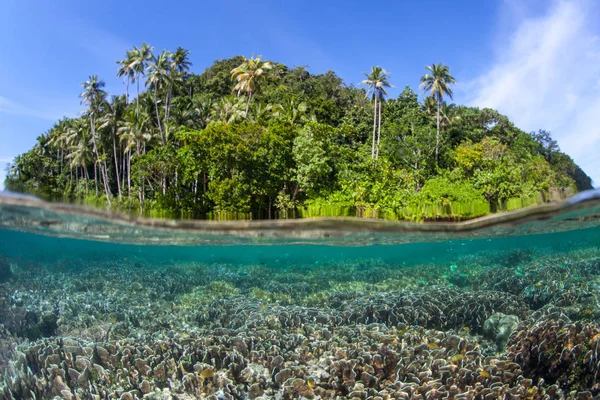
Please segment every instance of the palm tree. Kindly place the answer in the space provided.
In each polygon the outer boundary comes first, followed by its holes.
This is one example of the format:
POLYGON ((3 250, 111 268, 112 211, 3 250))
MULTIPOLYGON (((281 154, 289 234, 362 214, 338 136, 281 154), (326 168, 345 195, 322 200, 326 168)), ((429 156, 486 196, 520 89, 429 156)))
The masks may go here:
POLYGON ((237 91, 239 96, 241 92, 246 92, 248 97, 246 106, 245 117, 246 119, 248 116, 249 105, 252 97, 252 94, 259 91, 261 84, 265 82, 267 78, 267 72, 273 68, 272 62, 262 60, 260 55, 255 58, 253 56, 249 59, 243 58, 244 60, 242 64, 231 71, 232 78, 236 79, 237 83, 234 88, 234 91, 237 91))
POLYGON ((171 117, 171 103, 173 87, 177 83, 184 82, 185 77, 192 64, 189 59, 189 55, 190 51, 179 46, 174 53, 168 52, 170 64, 168 87, 165 105, 165 126, 166 136, 168 136, 168 128, 171 117))
POLYGON ((138 117, 137 113, 131 112, 127 112, 124 116, 117 131, 121 142, 125 142, 124 154, 127 154, 127 163, 126 168, 127 170, 128 194, 131 194, 131 152, 134 148, 136 157, 145 152, 146 144, 148 142, 152 139, 152 135, 148 132, 148 124, 150 117, 145 113, 143 113, 138 117))
POLYGON ((222 98, 218 103, 214 104, 212 112, 212 121, 218 121, 226 123, 230 123, 239 121, 247 115, 243 110, 243 106, 239 99, 232 96, 222 98))
POLYGON ((116 139, 118 126, 124 115, 126 107, 126 97, 118 96, 112 96, 111 102, 106 102, 104 113, 99 120, 100 125, 99 129, 109 129, 111 134, 115 170, 119 199, 121 196, 121 189, 119 167, 119 163, 117 153, 116 139))
MULTIPOLYGON (((80 85, 85 89, 79 96, 82 98, 81 103, 88 106, 87 113, 90 120, 90 131, 94 154, 96 158, 96 162, 100 164, 100 158, 96 138, 96 131, 95 120, 100 117, 101 110, 106 98, 106 92, 102 89, 105 85, 103 81, 99 80, 97 75, 89 76, 89 80, 80 85)), ((106 197, 109 204, 111 203, 110 196, 111 195, 107 174, 106 162, 103 162, 103 169, 101 163, 101 173, 106 197)))
POLYGON ((381 66, 373 66, 370 74, 364 73, 367 79, 364 80, 360 83, 368 86, 367 97, 371 94, 373 99, 374 107, 372 150, 372 158, 378 158, 380 141, 381 121, 381 104, 388 95, 386 89, 394 86, 388 83, 389 75, 381 66), (375 136, 377 128, 377 123, 379 120, 379 127, 377 137, 377 154, 375 151, 375 136))
MULTIPOLYGON (((131 196, 131 150, 135 147, 135 155, 138 156, 146 152, 146 144, 151 141, 153 137, 149 132, 148 125, 150 118, 147 113, 143 113, 139 116, 132 112, 125 114, 125 118, 118 132, 121 141, 125 141, 125 151, 128 155, 127 167, 128 185, 128 192, 131 196)), ((138 183, 138 197, 140 204, 140 213, 142 210, 145 197, 144 192, 144 182, 142 178, 138 183)))
POLYGON ((426 96, 423 101, 422 110, 430 117, 435 117, 437 112, 437 107, 436 100, 431 96, 426 96))
POLYGON ((265 104, 264 102, 260 102, 257 104, 255 103, 253 114, 254 114, 253 118, 253 122, 258 123, 265 123, 277 114, 275 110, 277 106, 274 106, 270 104, 265 104))
POLYGON ((146 86, 152 86, 154 93, 154 99, 156 112, 157 122, 163 145, 166 144, 166 138, 163 133, 158 106, 158 92, 162 87, 171 83, 170 68, 171 70, 171 52, 163 50, 159 56, 152 59, 147 68, 149 74, 146 82, 146 86))
POLYGON ((447 131, 456 121, 460 120, 460 116, 456 112, 454 105, 447 105, 445 101, 441 104, 440 121, 440 127, 441 131, 447 131))
POLYGON ((442 99, 445 94, 452 99, 453 94, 451 89, 450 84, 455 84, 456 80, 450 74, 449 67, 442 64, 434 64, 431 66, 426 66, 426 69, 431 73, 427 73, 421 78, 420 85, 425 92, 430 92, 430 94, 435 100, 437 104, 437 129, 435 153, 436 163, 438 159, 439 147, 440 125, 440 115, 442 99))
POLYGON ((65 118, 56 123, 51 132, 50 145, 55 146, 57 150, 57 160, 59 161, 60 165, 59 173, 62 175, 63 171, 63 166, 65 146, 66 139, 68 132, 73 120, 65 118))
POLYGON ((152 51, 154 50, 154 47, 150 46, 143 42, 141 48, 134 47, 131 53, 131 57, 130 68, 132 68, 134 72, 134 79, 137 85, 137 99, 136 97, 137 107, 136 109, 139 116, 139 86, 140 76, 144 76, 147 66, 148 61, 152 59, 153 57, 152 51))
POLYGON ((213 111, 214 105, 214 101, 210 98, 204 98, 200 96, 194 96, 192 99, 192 108, 193 106, 192 114, 194 118, 194 126, 198 129, 204 129, 208 124, 211 120, 211 115, 213 111))
POLYGON ((295 99, 292 98, 289 102, 284 105, 279 104, 273 107, 274 112, 274 116, 284 119, 292 125, 294 125, 299 122, 304 122, 315 121, 316 119, 314 115, 307 115, 307 106, 305 102, 297 103, 295 99))
MULTIPOLYGON (((88 180, 89 180, 89 175, 87 169, 87 165, 94 163, 95 156, 90 148, 90 142, 92 142, 90 135, 89 125, 85 119, 74 120, 74 122, 68 131, 68 135, 66 137, 66 142, 69 147, 69 153, 65 156, 70 162, 70 169, 75 168, 75 177, 77 182, 79 178, 78 168, 82 168, 81 176, 88 180)), ((86 182, 86 191, 87 189, 87 181, 86 182)))
MULTIPOLYGON (((120 61, 117 61, 117 64, 120 64, 117 74, 118 77, 125 77, 126 83, 126 92, 125 103, 128 104, 129 102, 129 83, 136 80, 136 72, 134 66, 134 60, 137 53, 133 50, 127 50, 126 58, 120 61)), ((139 89, 138 91, 138 97, 139 95, 139 89)))
POLYGON ((193 65, 189 59, 190 51, 179 46, 172 55, 171 60, 171 66, 172 70, 179 72, 180 74, 184 74, 189 71, 190 67, 193 65))

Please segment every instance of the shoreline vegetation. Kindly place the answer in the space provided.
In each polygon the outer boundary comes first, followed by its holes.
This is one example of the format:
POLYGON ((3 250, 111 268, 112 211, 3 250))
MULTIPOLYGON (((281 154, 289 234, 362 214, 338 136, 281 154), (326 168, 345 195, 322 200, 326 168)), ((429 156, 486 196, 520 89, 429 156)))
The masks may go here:
POLYGON ((417 93, 408 86, 394 99, 386 92, 392 85, 389 72, 375 65, 358 87, 346 84, 332 71, 313 75, 304 67, 291 67, 256 56, 217 60, 201 74, 190 73, 191 63, 188 49, 157 52, 147 44, 128 50, 124 59, 118 62, 117 74, 125 83, 125 95, 108 97, 103 82, 95 75, 82 84, 81 102, 84 109, 80 118, 64 118, 38 137, 36 145, 10 163, 5 185, 8 190, 33 193, 47 199, 68 201, 151 217, 227 219, 257 219, 348 216, 411 220, 456 221, 563 199, 581 190, 592 189, 591 180, 558 146, 548 131, 524 132, 498 111, 447 103, 456 82, 448 67, 440 63, 427 66, 419 85, 424 95, 421 102, 417 93))

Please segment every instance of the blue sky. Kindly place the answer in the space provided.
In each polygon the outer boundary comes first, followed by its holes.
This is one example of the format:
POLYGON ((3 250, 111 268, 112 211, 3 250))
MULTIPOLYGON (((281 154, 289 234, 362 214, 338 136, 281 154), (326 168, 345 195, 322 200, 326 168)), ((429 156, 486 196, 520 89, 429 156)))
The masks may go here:
POLYGON ((599 185, 600 181, 600 123, 600 3, 593 0, 463 0, 391 1, 378 3, 351 1, 262 1, 250 3, 239 1, 182 1, 167 3, 151 0, 86 2, 79 0, 2 0, 0 10, 0 178, 3 182, 5 162, 30 148, 38 135, 51 127, 54 121, 63 116, 76 116, 81 109, 79 102, 80 85, 90 74, 98 74, 111 94, 124 92, 124 85, 116 76, 116 61, 124 56, 126 49, 145 41, 159 50, 182 46, 190 50, 194 72, 200 72, 216 59, 239 55, 260 54, 264 57, 291 65, 305 65, 315 74, 333 69, 348 83, 358 83, 372 64, 380 65, 390 71, 394 97, 406 84, 416 90, 425 65, 440 61, 447 64, 456 78, 455 102, 499 109, 526 131, 543 128, 551 131, 563 150, 570 154, 599 185))

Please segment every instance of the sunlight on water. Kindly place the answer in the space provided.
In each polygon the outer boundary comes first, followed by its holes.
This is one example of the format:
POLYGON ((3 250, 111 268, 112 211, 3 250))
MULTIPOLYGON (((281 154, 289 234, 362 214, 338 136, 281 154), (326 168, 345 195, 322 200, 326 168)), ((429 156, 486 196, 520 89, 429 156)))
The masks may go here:
POLYGON ((414 224, 391 221, 336 219, 219 223, 139 220, 7 194, 0 196, 0 398, 195 398, 377 398, 591 398, 600 394, 600 209, 597 190, 568 201, 458 224, 414 224))

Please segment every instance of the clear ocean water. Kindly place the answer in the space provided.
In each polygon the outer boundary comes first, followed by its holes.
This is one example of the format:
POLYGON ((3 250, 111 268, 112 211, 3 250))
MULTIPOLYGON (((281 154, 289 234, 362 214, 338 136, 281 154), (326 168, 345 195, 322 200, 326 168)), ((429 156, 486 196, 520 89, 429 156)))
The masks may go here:
POLYGON ((144 221, 10 194, 0 194, 0 398, 236 398, 400 398, 405 399, 476 398, 600 398, 600 196, 596 190, 568 202, 467 223, 434 225, 344 219, 215 223, 207 222, 144 221))

